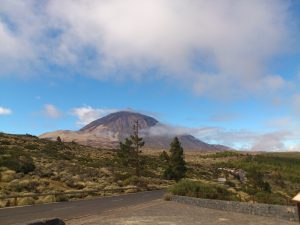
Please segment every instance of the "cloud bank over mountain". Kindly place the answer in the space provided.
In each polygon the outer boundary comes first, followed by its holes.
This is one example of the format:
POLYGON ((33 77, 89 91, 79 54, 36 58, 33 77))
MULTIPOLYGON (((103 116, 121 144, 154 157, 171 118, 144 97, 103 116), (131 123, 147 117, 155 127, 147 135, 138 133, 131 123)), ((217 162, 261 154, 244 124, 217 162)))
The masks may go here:
MULTIPOLYGON (((156 136, 166 136, 170 137, 186 135, 192 135, 206 142, 214 144, 220 144, 230 146, 236 149, 244 150, 261 151, 298 151, 299 147, 298 145, 287 145, 286 143, 294 142, 300 134, 299 135, 298 129, 284 129, 290 126, 285 123, 288 121, 279 119, 280 120, 273 120, 268 122, 271 126, 275 126, 276 130, 258 132, 245 129, 229 129, 219 126, 203 126, 193 127, 181 126, 165 123, 159 123, 149 129, 140 131, 145 135, 156 136)), ((82 106, 71 110, 73 116, 77 117, 77 125, 82 126, 86 125, 94 120, 114 112, 120 111, 120 109, 94 108, 90 106, 82 106)), ((145 113, 143 112, 130 109, 131 112, 145 113)))

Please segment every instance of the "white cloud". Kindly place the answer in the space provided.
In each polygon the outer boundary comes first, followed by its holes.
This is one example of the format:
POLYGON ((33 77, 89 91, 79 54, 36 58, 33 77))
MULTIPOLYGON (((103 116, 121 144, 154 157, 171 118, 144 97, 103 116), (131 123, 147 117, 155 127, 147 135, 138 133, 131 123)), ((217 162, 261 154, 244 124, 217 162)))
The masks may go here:
POLYGON ((101 1, 89 0, 88 4, 78 1, 57 1, 51 1, 49 8, 49 13, 66 27, 63 34, 61 44, 76 54, 72 47, 76 43, 83 45, 92 45, 101 56, 100 60, 102 67, 111 68, 127 67, 141 70, 157 66, 171 74, 176 78, 188 80, 187 85, 194 84, 195 91, 200 94, 212 93, 216 90, 221 91, 228 95, 228 90, 237 90, 229 95, 242 91, 262 91, 266 89, 277 89, 282 87, 285 82, 281 76, 264 74, 265 64, 272 56, 282 51, 282 43, 286 43, 289 32, 286 26, 288 15, 286 5, 281 1, 258 0, 250 1, 235 1, 231 0, 215 1, 191 1, 187 2, 168 0, 127 0, 101 1), (195 61, 204 67, 208 65, 212 66, 218 73, 208 73, 204 70, 193 68, 195 61), (64 8, 69 8, 67 13, 64 8))
POLYGON ((293 130, 280 130, 265 132, 258 132, 247 130, 237 130, 239 129, 230 130, 220 127, 201 127, 191 128, 179 126, 165 125, 159 124, 146 131, 142 132, 148 132, 152 135, 156 135, 177 136, 183 135, 190 134, 198 138, 203 141, 214 144, 221 144, 226 145, 233 148, 242 150, 261 151, 288 151, 295 150, 299 151, 300 148, 296 149, 299 145, 295 146, 295 142, 296 144, 300 138, 300 133, 293 130))
POLYGON ((93 108, 90 106, 83 106, 85 107, 81 107, 72 109, 71 114, 77 117, 78 117, 77 125, 82 126, 86 125, 91 122, 104 116, 110 113, 112 113, 117 111, 119 110, 113 109, 105 109, 107 108, 101 109, 97 108, 93 108))
POLYGON ((55 106, 51 104, 46 104, 45 106, 44 104, 43 114, 47 117, 53 119, 57 119, 62 117, 63 115, 63 113, 55 106))
MULTIPOLYGON (((163 77, 182 81, 178 83, 193 87, 195 92, 201 95, 220 97, 235 96, 243 94, 275 91, 286 86, 287 82, 280 76, 266 73, 266 64, 276 55, 286 51, 291 44, 290 37, 292 28, 288 26, 290 17, 288 1, 280 0, 258 0, 246 1, 224 0, 218 1, 196 0, 185 1, 173 0, 89 0, 83 1, 75 0, 29 1, 11 0, 3 0, 0 12, 10 19, 11 26, 0 17, 0 40, 6 48, 0 52, 0 64, 5 65, 4 55, 30 60, 29 65, 40 66, 42 60, 76 69, 97 78, 106 78, 110 76, 117 80, 122 76, 139 76, 149 69, 156 68, 160 69, 163 77), (131 73, 120 73, 125 70, 131 73)), ((20 59, 9 58, 10 62, 16 62, 20 59)), ((12 67, 19 64, 13 63, 12 67)))
POLYGON ((252 150, 257 151, 283 151, 287 150, 287 146, 284 144, 284 140, 290 136, 291 134, 291 132, 285 131, 281 131, 277 132, 274 132, 265 134, 260 136, 256 138, 255 142, 253 143, 252 150))
POLYGON ((0 116, 3 115, 8 115, 12 114, 12 110, 8 108, 5 108, 0 106, 0 116))
POLYGON ((1 44, 0 53, 0 76, 10 74, 10 72, 18 72, 15 74, 29 76, 39 65, 41 63, 39 58, 42 58, 45 47, 42 47, 39 38, 43 35, 42 33, 45 26, 45 17, 40 17, 40 14, 36 10, 35 1, 30 0, 25 2, 18 0, 4 0, 1 1, 0 14, 0 40, 1 44))

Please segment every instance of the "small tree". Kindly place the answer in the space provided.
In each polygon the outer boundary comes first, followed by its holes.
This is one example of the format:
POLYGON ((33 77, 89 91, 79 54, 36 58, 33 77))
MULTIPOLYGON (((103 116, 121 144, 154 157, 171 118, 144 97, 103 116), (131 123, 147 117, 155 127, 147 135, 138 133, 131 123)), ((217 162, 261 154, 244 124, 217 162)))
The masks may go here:
POLYGON ((169 155, 164 151, 162 155, 163 158, 168 162, 168 166, 165 171, 163 176, 167 179, 173 179, 177 181, 186 176, 185 175, 187 170, 185 160, 184 161, 183 149, 179 140, 176 136, 170 145, 170 153, 169 155))
POLYGON ((140 155, 142 151, 140 150, 144 145, 144 141, 142 140, 144 139, 139 136, 139 125, 138 121, 136 121, 133 127, 133 134, 129 136, 131 137, 125 139, 124 143, 120 141, 120 148, 117 153, 118 158, 122 165, 132 167, 135 169, 135 175, 139 177, 140 176, 141 166, 141 160, 140 155))
POLYGON ((60 136, 57 137, 57 142, 61 143, 62 141, 60 136))
POLYGON ((256 190, 261 191, 267 192, 271 193, 272 190, 270 184, 268 182, 264 180, 264 176, 262 172, 257 168, 256 167, 252 167, 248 172, 248 177, 251 182, 256 190))

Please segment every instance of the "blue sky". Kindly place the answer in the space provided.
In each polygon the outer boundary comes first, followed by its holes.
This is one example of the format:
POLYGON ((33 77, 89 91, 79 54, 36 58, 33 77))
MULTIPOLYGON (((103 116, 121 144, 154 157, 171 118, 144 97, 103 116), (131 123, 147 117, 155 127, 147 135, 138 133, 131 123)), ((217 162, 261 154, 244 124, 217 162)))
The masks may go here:
POLYGON ((11 133, 28 133, 38 135, 45 132, 61 129, 76 130, 92 120, 118 110, 131 110, 141 112, 155 117, 175 130, 189 132, 201 139, 213 143, 224 144, 243 149, 278 151, 300 151, 300 132, 299 128, 300 100, 299 84, 300 80, 299 23, 300 14, 298 1, 270 0, 237 1, 232 0, 216 1, 191 1, 187 2, 166 0, 113 0, 109 2, 102 0, 73 1, 69 0, 37 1, 4 0, 0 7, 0 131, 11 133))

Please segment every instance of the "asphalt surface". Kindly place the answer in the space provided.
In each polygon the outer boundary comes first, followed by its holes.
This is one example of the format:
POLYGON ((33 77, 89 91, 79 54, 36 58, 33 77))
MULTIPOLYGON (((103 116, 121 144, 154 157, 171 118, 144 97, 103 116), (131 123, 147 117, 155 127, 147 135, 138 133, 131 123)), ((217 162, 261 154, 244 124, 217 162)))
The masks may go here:
POLYGON ((105 211, 139 204, 162 198, 165 191, 163 190, 156 191, 142 192, 117 196, 97 198, 95 199, 64 202, 39 205, 28 206, 11 208, 6 208, 0 209, 0 225, 24 224, 29 221, 44 218, 50 218, 57 217, 66 220, 92 215, 96 215, 105 211))

